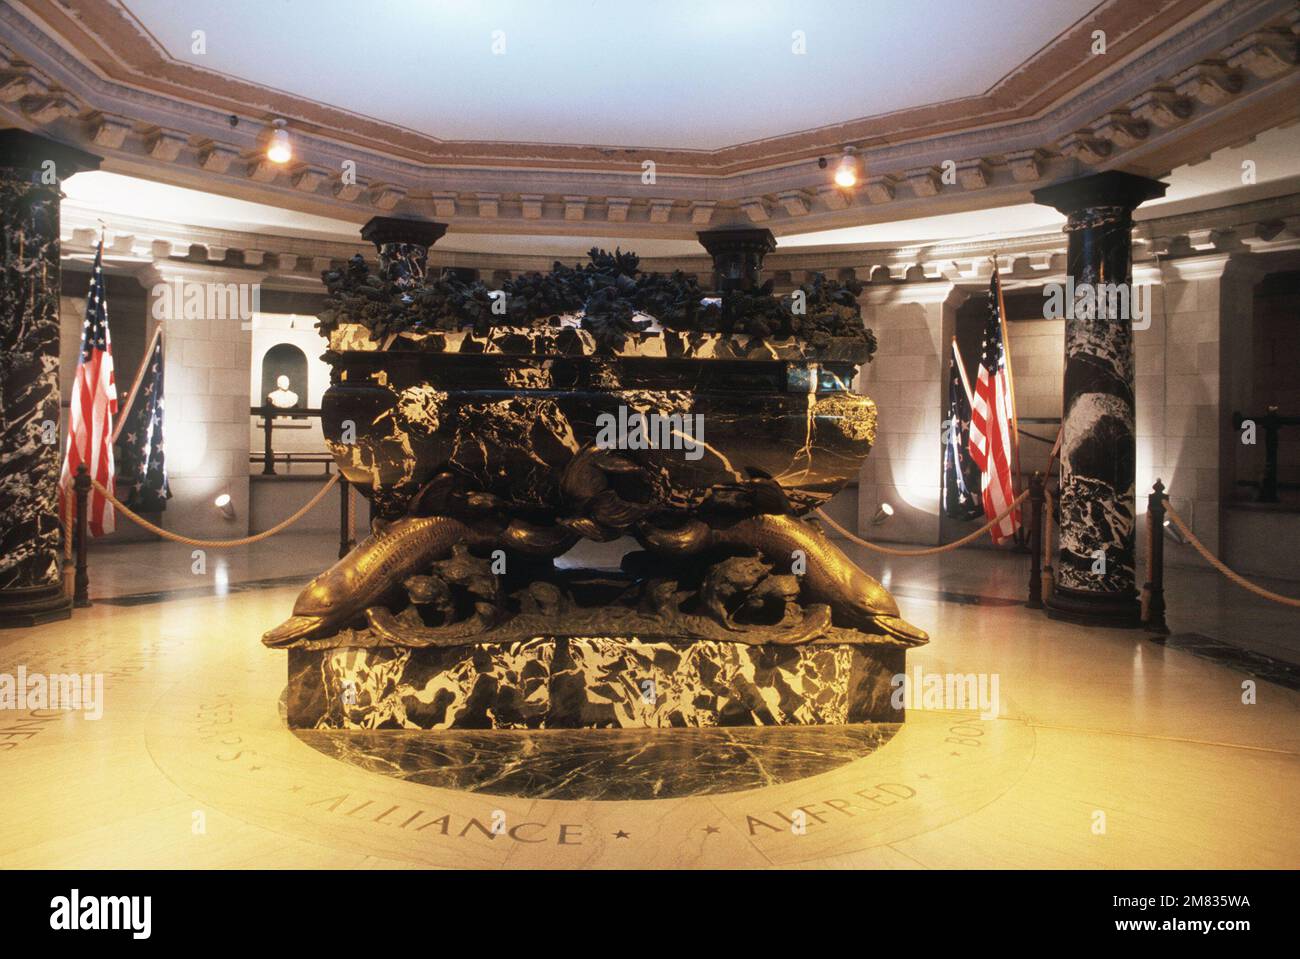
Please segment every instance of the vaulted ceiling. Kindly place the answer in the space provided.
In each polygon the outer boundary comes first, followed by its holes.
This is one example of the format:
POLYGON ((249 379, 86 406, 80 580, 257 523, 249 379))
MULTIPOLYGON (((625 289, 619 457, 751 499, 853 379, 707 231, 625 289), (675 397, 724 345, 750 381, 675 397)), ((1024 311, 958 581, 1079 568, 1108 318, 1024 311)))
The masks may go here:
MULTIPOLYGON (((673 0, 646 5, 626 2, 442 2, 394 0, 363 9, 349 0, 317 0, 309 5, 251 0, 124 0, 120 30, 135 28, 178 83, 199 75, 212 76, 231 97, 240 96, 240 84, 281 92, 301 103, 303 116, 332 108, 439 141, 486 141, 710 152, 826 126, 1016 88, 1003 81, 1093 10, 1097 0, 1000 0, 994 16, 986 5, 937 0, 839 0, 825 3, 673 0), (203 29, 204 43, 196 46, 194 30, 203 29)), ((131 66, 144 66, 142 47, 131 66)))
POLYGON ((398 2, 364 5, 338 0, 16 0, 0 8, 0 123, 32 129, 102 154, 105 170, 355 224, 379 213, 443 219, 458 233, 691 238, 697 230, 738 222, 793 235, 1023 204, 1033 188, 1060 177, 1114 167, 1158 176, 1300 117, 1297 6, 1288 0, 1059 0, 812 2, 741 0, 654 3, 398 2), (846 144, 859 149, 867 170, 857 189, 836 189, 817 158, 835 157, 846 144), (296 154, 288 165, 271 164, 263 153, 271 119, 286 120, 296 154))

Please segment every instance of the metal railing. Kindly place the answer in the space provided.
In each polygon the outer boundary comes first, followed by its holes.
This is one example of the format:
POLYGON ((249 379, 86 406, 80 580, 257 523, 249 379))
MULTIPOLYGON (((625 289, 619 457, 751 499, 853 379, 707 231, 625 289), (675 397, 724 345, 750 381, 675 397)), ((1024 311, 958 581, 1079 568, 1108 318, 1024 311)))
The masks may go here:
POLYGON ((322 411, 318 408, 286 408, 265 405, 250 407, 250 414, 263 416, 264 449, 261 454, 250 453, 250 463, 263 462, 262 475, 277 475, 275 467, 277 461, 285 463, 286 469, 291 469, 293 462, 317 464, 324 464, 324 475, 331 473, 331 465, 334 461, 332 455, 326 452, 305 453, 295 452, 284 452, 276 453, 274 449, 274 433, 277 419, 302 419, 319 418, 322 411))

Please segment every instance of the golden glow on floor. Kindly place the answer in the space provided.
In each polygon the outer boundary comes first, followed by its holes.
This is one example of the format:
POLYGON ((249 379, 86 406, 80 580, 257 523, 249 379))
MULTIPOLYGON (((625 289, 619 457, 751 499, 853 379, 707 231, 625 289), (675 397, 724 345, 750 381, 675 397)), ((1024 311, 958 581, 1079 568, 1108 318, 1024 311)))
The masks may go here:
POLYGON ((1186 653, 1163 649, 1139 633, 1083 630, 1013 607, 975 607, 907 598, 907 612, 934 640, 908 660, 928 672, 998 673, 1003 715, 983 721, 972 712, 912 711, 904 730, 873 754, 820 775, 746 792, 656 801, 572 802, 501 797, 420 786, 339 762, 305 745, 284 728, 278 710, 286 669, 284 656, 260 647, 260 632, 283 616, 298 590, 287 587, 134 606, 97 605, 69 622, 0 634, 0 672, 104 672, 105 716, 96 722, 68 713, 0 712, 0 867, 540 866, 713 867, 1294 867, 1300 859, 1293 798, 1300 790, 1300 695, 1260 681, 1255 705, 1242 704, 1244 676, 1186 653))

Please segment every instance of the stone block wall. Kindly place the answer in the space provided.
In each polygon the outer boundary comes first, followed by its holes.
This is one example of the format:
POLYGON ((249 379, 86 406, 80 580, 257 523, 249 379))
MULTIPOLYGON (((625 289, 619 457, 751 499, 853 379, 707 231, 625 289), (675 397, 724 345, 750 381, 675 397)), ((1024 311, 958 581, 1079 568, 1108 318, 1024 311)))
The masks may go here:
POLYGON ((161 284, 175 284, 177 279, 205 291, 210 284, 256 284, 261 276, 250 271, 231 271, 184 263, 159 263, 158 285, 151 286, 151 316, 163 316, 166 370, 167 452, 172 497, 165 515, 164 525, 198 538, 233 538, 247 534, 249 519, 249 386, 251 359, 251 320, 223 311, 187 318, 182 310, 167 311, 158 301, 164 294, 161 284), (225 519, 212 503, 223 492, 231 495, 235 519, 225 519))
POLYGON ((858 529, 871 539, 931 544, 938 542, 942 459, 941 425, 946 384, 949 335, 955 310, 966 294, 947 281, 873 286, 862 293, 863 317, 878 339, 876 358, 859 374, 858 389, 876 401, 879 414, 877 443, 861 473, 858 501, 858 529), (882 502, 891 504, 895 514, 879 528, 869 527, 882 502))

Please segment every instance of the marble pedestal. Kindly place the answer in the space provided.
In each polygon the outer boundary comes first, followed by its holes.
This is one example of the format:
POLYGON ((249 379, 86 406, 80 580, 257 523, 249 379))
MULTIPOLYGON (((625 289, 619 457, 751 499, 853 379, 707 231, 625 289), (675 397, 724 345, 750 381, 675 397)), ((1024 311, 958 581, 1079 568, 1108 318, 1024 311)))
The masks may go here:
POLYGON ((541 637, 519 642, 442 647, 290 649, 287 713, 291 729, 429 729, 651 728, 892 723, 903 722, 903 710, 891 706, 891 677, 905 671, 904 648, 816 642, 798 646, 759 645, 714 641, 676 643, 602 637, 564 638, 541 637))

